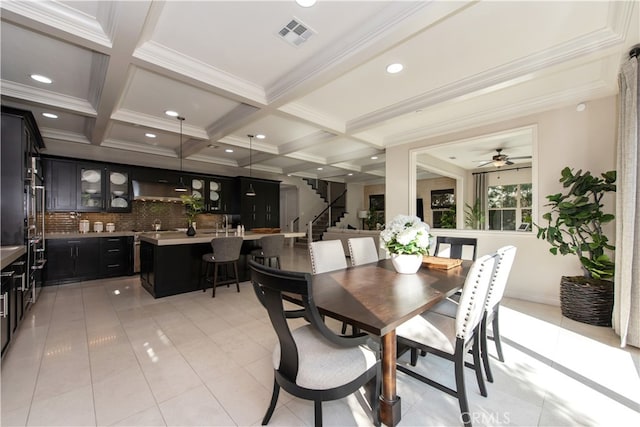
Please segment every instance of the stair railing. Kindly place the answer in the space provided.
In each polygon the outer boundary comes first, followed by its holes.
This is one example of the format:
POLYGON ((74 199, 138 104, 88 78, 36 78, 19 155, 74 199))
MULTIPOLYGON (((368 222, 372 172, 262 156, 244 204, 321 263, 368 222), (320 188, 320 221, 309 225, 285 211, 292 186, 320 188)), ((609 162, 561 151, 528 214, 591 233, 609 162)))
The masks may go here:
POLYGON ((311 242, 313 241, 313 225, 325 212, 329 211, 329 226, 331 226, 331 208, 347 193, 347 189, 346 189, 337 197, 324 209, 319 214, 315 216, 313 220, 309 221, 307 233, 308 233, 308 241, 311 242))

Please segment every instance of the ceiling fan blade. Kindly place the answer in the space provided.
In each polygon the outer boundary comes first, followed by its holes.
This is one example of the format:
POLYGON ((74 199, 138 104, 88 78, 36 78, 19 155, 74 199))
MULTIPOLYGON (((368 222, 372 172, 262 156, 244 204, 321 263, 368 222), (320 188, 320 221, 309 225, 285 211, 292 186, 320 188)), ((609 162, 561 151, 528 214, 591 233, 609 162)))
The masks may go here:
POLYGON ((511 162, 513 161, 507 160, 505 164, 508 165, 512 165, 515 163, 511 162))
POLYGON ((533 157, 531 156, 519 156, 515 157, 510 157, 507 159, 511 160, 526 159, 530 159, 533 157))
POLYGON ((487 165, 493 163, 493 160, 488 160, 490 161, 484 161, 475 167, 482 167, 487 165))

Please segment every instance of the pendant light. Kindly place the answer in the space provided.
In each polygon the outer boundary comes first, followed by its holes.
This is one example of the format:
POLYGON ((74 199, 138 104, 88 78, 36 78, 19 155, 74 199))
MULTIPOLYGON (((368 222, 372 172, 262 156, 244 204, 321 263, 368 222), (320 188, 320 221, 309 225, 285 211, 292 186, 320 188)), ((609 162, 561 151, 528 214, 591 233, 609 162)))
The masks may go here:
MULTIPOLYGON (((183 126, 183 122, 186 118, 179 116, 175 117, 180 121, 180 145, 179 149, 180 167, 180 173, 182 174, 182 163, 183 163, 182 156, 182 142, 183 126)), ((179 179, 179 182, 175 189, 176 192, 186 192, 189 190, 188 189, 185 184, 184 184, 182 175, 181 175, 179 179)))
MULTIPOLYGON (((249 134, 248 135, 250 143, 250 165, 249 163, 250 171, 250 179, 252 176, 252 140, 254 136, 255 135, 249 134)), ((252 183, 250 183, 248 191, 246 192, 246 196, 252 197, 256 196, 256 193, 253 187, 252 183)))

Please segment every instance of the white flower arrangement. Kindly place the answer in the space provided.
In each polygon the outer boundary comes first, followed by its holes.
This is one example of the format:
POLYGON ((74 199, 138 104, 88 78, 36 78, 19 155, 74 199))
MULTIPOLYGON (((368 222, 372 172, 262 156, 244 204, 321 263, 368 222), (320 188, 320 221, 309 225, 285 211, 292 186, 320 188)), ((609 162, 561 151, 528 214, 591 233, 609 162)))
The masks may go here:
POLYGON ((427 224, 423 222, 416 216, 398 215, 389 223, 385 225, 385 229, 380 233, 380 246, 392 254, 420 254, 424 255, 428 254, 430 234, 429 233, 430 228, 427 224))

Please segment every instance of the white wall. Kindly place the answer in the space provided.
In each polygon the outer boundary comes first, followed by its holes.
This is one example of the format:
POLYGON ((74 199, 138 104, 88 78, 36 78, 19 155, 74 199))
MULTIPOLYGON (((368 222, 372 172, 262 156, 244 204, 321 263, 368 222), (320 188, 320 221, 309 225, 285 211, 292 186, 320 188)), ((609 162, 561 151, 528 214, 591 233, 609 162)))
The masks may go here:
MULTIPOLYGON (((477 128, 432 138, 414 143, 390 147, 386 151, 386 186, 385 211, 387 220, 398 214, 410 212, 410 150, 529 125, 537 125, 538 139, 538 150, 537 154, 538 174, 534 178, 533 186, 538 195, 538 218, 534 218, 534 223, 541 223, 541 215, 547 211, 545 195, 561 192, 560 171, 566 166, 576 169, 590 170, 595 175, 615 168, 615 148, 617 120, 617 100, 614 96, 588 102, 586 111, 579 113, 571 106, 477 128)), ((547 242, 536 239, 535 233, 497 232, 470 230, 446 230, 447 235, 478 237, 479 254, 487 253, 507 244, 518 246, 518 253, 506 291, 506 296, 559 305, 559 283, 561 275, 582 275, 576 256, 554 256, 549 253, 547 242)), ((613 212, 616 206, 612 197, 606 201, 606 210, 613 212)), ((608 233, 611 240, 615 237, 613 233, 608 233)))

